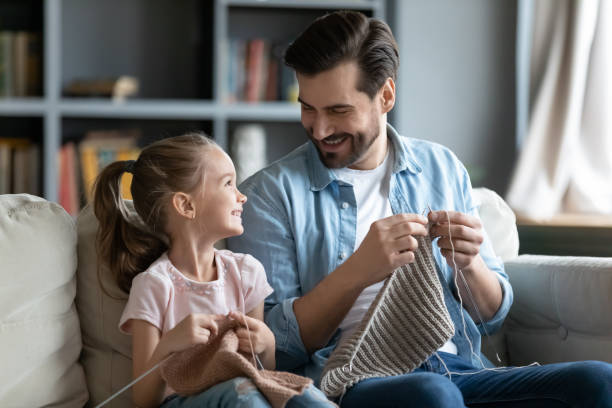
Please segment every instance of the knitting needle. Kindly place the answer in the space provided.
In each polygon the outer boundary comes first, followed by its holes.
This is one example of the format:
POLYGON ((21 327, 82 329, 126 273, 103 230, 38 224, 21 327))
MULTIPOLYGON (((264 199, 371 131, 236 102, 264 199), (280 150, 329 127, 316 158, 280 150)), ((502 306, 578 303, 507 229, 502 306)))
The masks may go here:
POLYGON ((148 370, 132 381, 118 391, 96 406, 95 408, 100 408, 102 407, 122 393, 131 387, 145 377, 158 368, 162 364, 171 357, 175 353, 172 353, 164 359, 156 364, 148 370))

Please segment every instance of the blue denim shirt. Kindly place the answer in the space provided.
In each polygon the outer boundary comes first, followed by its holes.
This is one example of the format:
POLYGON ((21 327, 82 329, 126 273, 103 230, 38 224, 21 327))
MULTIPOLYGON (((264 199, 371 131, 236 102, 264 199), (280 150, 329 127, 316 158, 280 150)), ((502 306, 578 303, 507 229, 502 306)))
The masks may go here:
MULTIPOLYGON (((240 236, 228 239, 230 250, 252 254, 264 265, 269 282, 275 291, 265 301, 265 321, 275 334, 277 368, 308 376, 318 383, 323 366, 339 338, 338 330, 327 346, 311 354, 305 349, 293 309, 293 301, 311 290, 353 253, 356 229, 356 202, 352 185, 341 181, 320 160, 315 146, 308 142, 243 182, 239 189, 249 197, 242 215, 245 232, 240 236)), ((470 180, 465 168, 451 151, 440 145, 431 142, 399 136, 391 126, 387 126, 387 135, 394 148, 394 166, 391 178, 389 199, 393 213, 424 213, 430 206, 432 210, 453 210, 477 216, 477 204, 472 197, 470 180)), ((455 326, 454 342, 460 356, 480 367, 480 358, 489 366, 488 360, 480 353, 481 333, 492 333, 500 327, 511 306, 513 294, 501 261, 494 253, 487 236, 479 251, 487 266, 497 274, 503 293, 503 302, 493 318, 483 324, 476 324, 456 299, 451 269, 434 244, 434 254, 445 295, 445 302, 455 326), (465 330, 462 322, 461 313, 465 319, 465 330)))

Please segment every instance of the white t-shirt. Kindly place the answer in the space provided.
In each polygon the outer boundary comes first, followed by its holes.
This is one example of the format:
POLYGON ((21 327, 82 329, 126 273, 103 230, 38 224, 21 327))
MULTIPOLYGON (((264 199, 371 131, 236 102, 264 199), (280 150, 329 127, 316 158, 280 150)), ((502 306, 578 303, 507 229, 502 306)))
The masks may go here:
MULTIPOLYGON (((383 162, 373 170, 358 170, 347 168, 333 170, 338 179, 353 186, 357 207, 357 219, 355 244, 354 251, 358 249, 368 232, 372 223, 380 219, 393 215, 389 200, 390 182, 393 166, 391 146, 389 144, 389 149, 383 162)), ((340 341, 350 336, 360 322, 385 281, 381 281, 365 288, 358 297, 349 311, 339 326, 342 332, 340 341)), ((456 346, 450 339, 438 350, 456 354, 457 352, 456 346)))

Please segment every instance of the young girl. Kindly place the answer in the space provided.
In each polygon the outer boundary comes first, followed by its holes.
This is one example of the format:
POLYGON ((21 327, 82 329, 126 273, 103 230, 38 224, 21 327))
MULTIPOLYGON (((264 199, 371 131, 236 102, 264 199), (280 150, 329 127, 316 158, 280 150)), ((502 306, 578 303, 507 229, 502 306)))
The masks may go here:
MULTIPOLYGON (((217 332, 219 319, 229 316, 244 325, 236 330, 240 351, 256 354, 266 369, 275 369, 275 338, 263 321, 263 301, 272 291, 266 280, 262 265, 252 256, 214 249, 213 244, 219 240, 243 233, 241 218, 242 206, 247 199, 236 187, 234 166, 228 155, 203 134, 191 133, 157 142, 144 149, 136 161, 118 161, 107 166, 98 177, 95 188, 94 212, 100 223, 98 234, 99 259, 106 261, 119 286, 131 294, 119 323, 120 330, 133 335, 133 376, 138 377, 171 354, 208 341, 217 332), (129 212, 120 194, 121 176, 127 172, 133 174, 131 189, 134 207, 140 220, 129 219, 129 212)), ((179 397, 168 388, 157 369, 133 385, 133 403, 140 407, 206 407, 269 406, 267 401, 247 378, 238 378, 219 384, 195 396, 179 397)), ((320 391, 311 386, 305 393, 290 400, 288 406, 331 406, 320 391)))

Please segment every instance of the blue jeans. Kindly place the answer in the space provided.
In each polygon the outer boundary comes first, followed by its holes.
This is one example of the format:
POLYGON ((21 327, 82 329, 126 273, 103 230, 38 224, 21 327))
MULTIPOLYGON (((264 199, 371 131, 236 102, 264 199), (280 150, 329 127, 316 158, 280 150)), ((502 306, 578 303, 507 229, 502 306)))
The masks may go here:
POLYGON ((366 379, 349 389, 341 400, 341 408, 364 407, 426 407, 430 408, 447 407, 503 407, 538 408, 573 407, 612 408, 612 364, 596 361, 551 364, 547 365, 499 369, 492 371, 484 371, 474 367, 456 355, 440 352, 439 356, 444 362, 451 373, 461 373, 465 375, 452 374, 450 379, 444 366, 436 355, 431 356, 427 361, 412 373, 393 377, 366 379))
MULTIPOLYGON (((239 377, 218 384, 199 394, 187 397, 182 397, 177 395, 173 395, 169 397, 161 404, 160 408, 242 408, 244 407, 257 408, 270 407, 269 401, 262 395, 249 378, 239 377)), ((323 393, 318 389, 313 386, 309 386, 303 394, 294 397, 289 400, 286 406, 288 408, 323 407, 327 407, 336 406, 332 402, 328 401, 323 393)))

